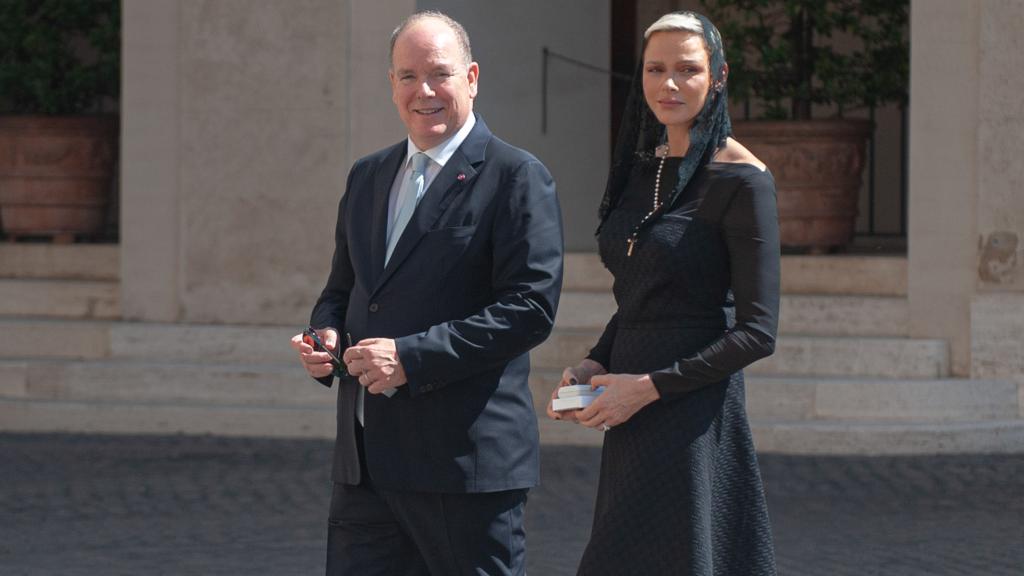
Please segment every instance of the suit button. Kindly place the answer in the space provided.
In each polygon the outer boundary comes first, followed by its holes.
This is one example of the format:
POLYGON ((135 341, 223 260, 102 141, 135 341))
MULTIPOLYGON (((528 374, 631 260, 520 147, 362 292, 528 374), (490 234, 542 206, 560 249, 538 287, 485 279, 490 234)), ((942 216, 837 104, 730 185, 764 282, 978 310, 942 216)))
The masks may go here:
POLYGON ((369 307, 369 312, 373 313, 377 312, 379 309, 379 305, 376 303, 371 303, 369 307))

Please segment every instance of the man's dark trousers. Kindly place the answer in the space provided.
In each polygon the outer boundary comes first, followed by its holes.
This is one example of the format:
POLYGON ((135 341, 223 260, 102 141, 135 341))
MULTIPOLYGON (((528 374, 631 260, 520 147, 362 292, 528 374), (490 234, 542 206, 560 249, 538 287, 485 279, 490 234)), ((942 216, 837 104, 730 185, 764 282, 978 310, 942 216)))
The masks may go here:
MULTIPOLYGON (((525 532, 523 524, 527 489, 471 494, 388 491, 375 487, 365 469, 365 461, 361 450, 360 459, 364 470, 360 485, 334 484, 330 508, 328 539, 327 574, 331 576, 420 576, 474 574, 519 576, 525 574, 525 532)), ((361 444, 362 429, 356 431, 361 444)))

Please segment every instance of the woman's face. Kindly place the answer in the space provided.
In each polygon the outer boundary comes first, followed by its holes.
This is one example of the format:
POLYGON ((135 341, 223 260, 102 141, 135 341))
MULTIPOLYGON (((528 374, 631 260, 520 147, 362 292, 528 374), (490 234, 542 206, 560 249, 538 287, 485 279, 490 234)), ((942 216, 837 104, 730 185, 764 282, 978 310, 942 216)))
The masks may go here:
POLYGON ((689 127, 703 107, 711 85, 709 58, 701 35, 683 31, 663 31, 654 33, 649 37, 643 57, 643 90, 647 104, 660 122, 668 127, 689 127))

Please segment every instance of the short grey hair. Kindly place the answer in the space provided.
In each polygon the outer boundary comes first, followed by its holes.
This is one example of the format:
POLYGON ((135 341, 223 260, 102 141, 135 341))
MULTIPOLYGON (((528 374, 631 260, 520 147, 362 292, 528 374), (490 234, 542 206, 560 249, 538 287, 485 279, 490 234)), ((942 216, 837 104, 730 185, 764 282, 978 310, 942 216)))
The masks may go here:
POLYGON ((678 31, 695 33, 703 37, 704 29, 702 22, 692 13, 688 12, 672 13, 664 15, 647 28, 643 35, 646 41, 653 33, 678 31))
POLYGON ((458 22, 449 16, 439 11, 431 10, 425 10, 414 13, 401 22, 393 31, 390 38, 389 55, 389 68, 393 66, 393 55, 396 42, 398 38, 406 29, 424 19, 436 19, 446 24, 453 32, 457 40, 464 63, 467 67, 473 62, 469 37, 464 27, 458 22))

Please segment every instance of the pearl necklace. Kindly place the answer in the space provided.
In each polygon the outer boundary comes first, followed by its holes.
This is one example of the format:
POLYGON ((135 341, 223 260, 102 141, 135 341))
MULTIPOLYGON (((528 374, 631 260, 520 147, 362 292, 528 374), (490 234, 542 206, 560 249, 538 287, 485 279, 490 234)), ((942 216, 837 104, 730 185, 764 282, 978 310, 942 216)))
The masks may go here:
POLYGON ((660 195, 660 181, 664 165, 669 152, 669 146, 664 144, 657 147, 655 152, 660 158, 655 180, 652 210, 648 212, 634 230, 627 242, 627 257, 631 257, 638 237, 639 230, 647 220, 653 216, 661 206, 660 195))

